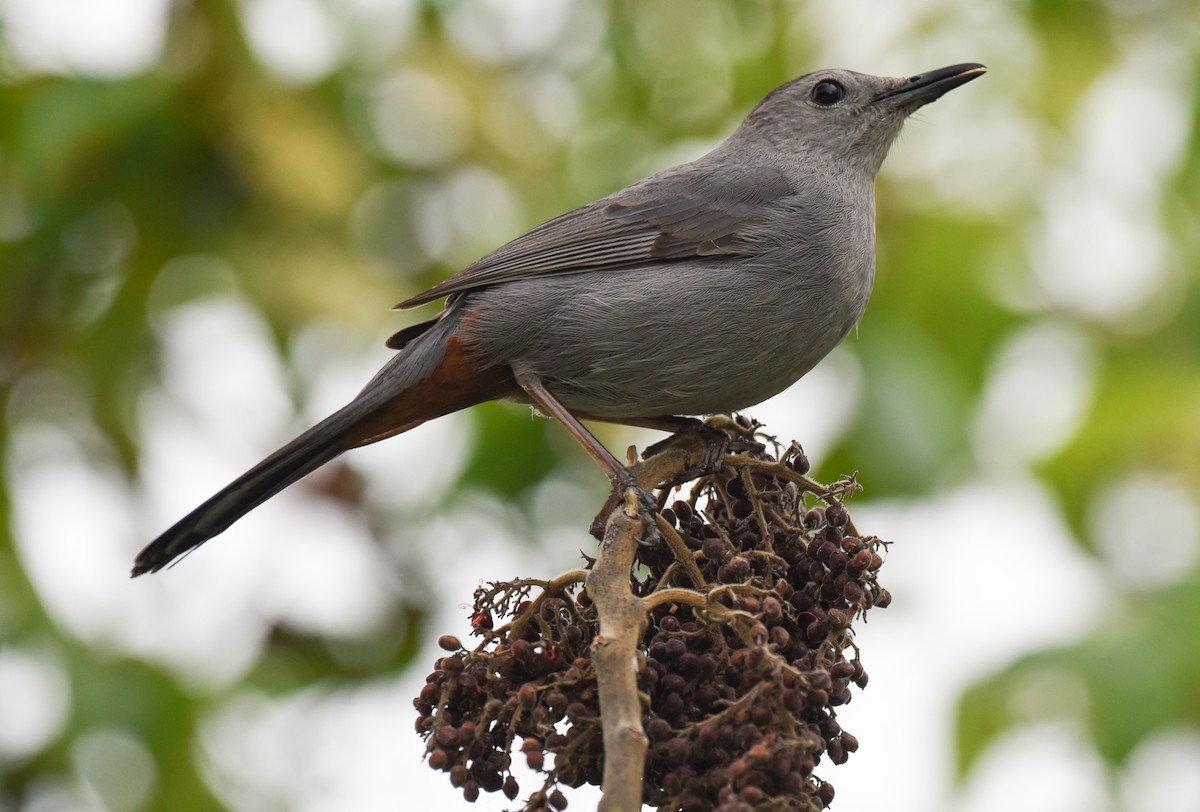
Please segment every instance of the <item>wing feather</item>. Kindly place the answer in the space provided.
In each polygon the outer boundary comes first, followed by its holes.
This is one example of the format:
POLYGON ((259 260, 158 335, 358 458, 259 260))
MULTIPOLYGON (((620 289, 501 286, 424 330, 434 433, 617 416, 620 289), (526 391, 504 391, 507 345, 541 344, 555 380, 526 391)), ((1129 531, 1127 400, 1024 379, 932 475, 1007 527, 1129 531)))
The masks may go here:
POLYGON ((544 275, 602 270, 622 270, 658 261, 717 256, 753 255, 756 243, 745 239, 771 208, 795 193, 781 171, 769 166, 714 169, 691 164, 661 173, 618 193, 548 221, 478 260, 450 279, 399 304, 397 308, 414 307, 436 299, 495 284, 544 275))

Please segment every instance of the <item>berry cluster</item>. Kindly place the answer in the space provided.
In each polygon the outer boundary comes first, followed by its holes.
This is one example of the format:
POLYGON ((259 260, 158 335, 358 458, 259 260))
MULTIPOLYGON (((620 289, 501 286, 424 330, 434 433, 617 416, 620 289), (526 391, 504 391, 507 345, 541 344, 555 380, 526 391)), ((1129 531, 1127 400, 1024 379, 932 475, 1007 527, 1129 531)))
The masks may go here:
MULTIPOLYGON (((650 742, 645 764, 644 801, 661 809, 743 811, 772 809, 817 812, 831 804, 834 788, 813 773, 823 757, 838 765, 859 747, 857 739, 838 725, 837 708, 851 700, 851 683, 863 688, 868 681, 852 639, 851 622, 870 607, 886 607, 892 598, 876 581, 884 542, 858 534, 842 501, 858 487, 852 477, 825 487, 807 478, 808 461, 795 444, 775 457, 760 449, 725 458, 718 472, 700 477, 687 499, 665 506, 669 488, 659 492, 666 542, 640 548, 632 587, 649 609, 638 682, 645 699, 643 725, 650 742)), ((476 592, 473 626, 484 642, 469 652, 452 636, 439 641, 446 651, 416 700, 418 732, 427 738, 428 761, 473 801, 483 789, 515 799, 521 790, 510 770, 514 756, 545 775, 544 784, 527 798, 522 810, 562 810, 568 803, 560 788, 600 783, 603 761, 596 677, 589 651, 599 620, 582 584, 583 571, 548 582, 520 581, 489 584, 476 592)))

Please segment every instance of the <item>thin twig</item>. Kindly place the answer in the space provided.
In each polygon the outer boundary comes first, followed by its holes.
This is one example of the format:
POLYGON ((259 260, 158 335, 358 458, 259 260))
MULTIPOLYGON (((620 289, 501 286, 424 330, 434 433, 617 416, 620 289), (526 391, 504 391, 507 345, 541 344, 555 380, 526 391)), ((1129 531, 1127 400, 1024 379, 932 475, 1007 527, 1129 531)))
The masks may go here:
POLYGON ((659 531, 674 554, 678 563, 684 568, 695 587, 700 588, 705 586, 706 582, 695 560, 693 553, 673 526, 663 516, 657 515, 656 521, 659 531))

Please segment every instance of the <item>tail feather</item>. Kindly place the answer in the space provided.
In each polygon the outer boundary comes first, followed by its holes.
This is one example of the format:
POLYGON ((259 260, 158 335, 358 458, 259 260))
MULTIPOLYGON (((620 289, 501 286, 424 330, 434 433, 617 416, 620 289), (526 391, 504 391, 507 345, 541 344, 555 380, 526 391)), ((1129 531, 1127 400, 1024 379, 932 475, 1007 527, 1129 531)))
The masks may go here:
POLYGON ((454 307, 410 341, 349 404, 304 433, 246 472, 146 546, 137 556, 131 575, 155 572, 224 531, 246 513, 348 449, 371 443, 411 429, 430 419, 492 399, 512 395, 517 388, 507 367, 479 368, 455 333, 461 314, 454 307))
POLYGON ((162 569, 178 557, 189 552, 225 530, 241 517, 287 487, 338 456, 345 450, 341 438, 345 422, 343 410, 304 433, 256 465, 187 515, 149 544, 138 554, 131 572, 132 577, 162 569))

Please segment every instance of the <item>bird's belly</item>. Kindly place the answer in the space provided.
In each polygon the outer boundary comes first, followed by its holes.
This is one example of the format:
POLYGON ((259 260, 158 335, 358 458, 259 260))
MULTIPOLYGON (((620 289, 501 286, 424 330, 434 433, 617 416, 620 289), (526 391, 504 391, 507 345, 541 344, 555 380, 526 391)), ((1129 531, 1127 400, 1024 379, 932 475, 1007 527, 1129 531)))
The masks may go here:
POLYGON ((835 346, 855 324, 866 302, 852 301, 844 286, 802 279, 791 273, 719 267, 682 263, 646 271, 625 271, 544 277, 499 285, 473 297, 463 328, 485 362, 518 366, 537 374, 567 408, 603 417, 627 417, 672 414, 701 415, 739 410, 765 400, 795 382, 835 346))

